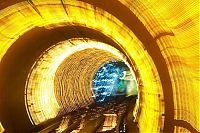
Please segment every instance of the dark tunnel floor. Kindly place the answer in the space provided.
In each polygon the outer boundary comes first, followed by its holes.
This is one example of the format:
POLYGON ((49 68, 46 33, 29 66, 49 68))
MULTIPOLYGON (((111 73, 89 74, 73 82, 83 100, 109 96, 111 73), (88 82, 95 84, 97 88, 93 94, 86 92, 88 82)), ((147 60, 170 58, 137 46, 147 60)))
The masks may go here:
POLYGON ((130 133, 139 132, 139 130, 136 123, 133 122, 133 108, 134 108, 137 97, 138 96, 134 96, 126 97, 120 96, 114 99, 113 99, 108 102, 100 104, 94 104, 69 113, 62 117, 62 119, 49 125, 38 132, 44 133, 45 132, 53 133, 57 132, 68 133, 130 133))

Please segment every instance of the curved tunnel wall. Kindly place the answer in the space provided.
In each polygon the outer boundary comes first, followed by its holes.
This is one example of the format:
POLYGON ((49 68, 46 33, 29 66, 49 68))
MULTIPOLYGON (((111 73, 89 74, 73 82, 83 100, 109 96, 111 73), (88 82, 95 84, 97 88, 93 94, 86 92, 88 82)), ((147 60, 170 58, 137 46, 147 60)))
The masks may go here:
POLYGON ((61 116, 71 111, 73 111, 79 108, 87 106, 94 103, 94 99, 92 96, 92 86, 91 84, 95 73, 101 65, 107 62, 116 60, 127 62, 125 58, 118 50, 111 46, 93 39, 85 38, 73 38, 66 41, 60 42, 52 46, 43 52, 40 56, 34 63, 29 73, 26 81, 25 94, 25 102, 28 113, 31 120, 32 124, 37 125, 50 119, 56 117, 61 116))
POLYGON ((140 86, 141 98, 139 108, 143 111, 139 115, 139 123, 141 131, 153 131, 168 130, 178 132, 188 130, 194 130, 199 131, 199 110, 198 106, 193 106, 193 102, 199 103, 199 88, 198 90, 199 77, 195 78, 196 73, 198 73, 199 60, 199 49, 198 30, 198 2, 194 1, 185 1, 185 5, 180 5, 172 9, 173 5, 177 5, 180 1, 171 1, 171 5, 166 1, 159 2, 155 1, 148 2, 146 1, 137 1, 131 2, 127 0, 122 0, 119 2, 111 2, 106 4, 102 4, 98 1, 86 1, 89 4, 78 2, 67 3, 66 1, 53 1, 55 2, 39 1, 24 2, 13 6, 13 7, 17 6, 19 8, 7 8, 1 11, 1 22, 6 23, 1 26, 1 57, 5 54, 7 50, 16 39, 26 31, 30 29, 35 25, 40 26, 44 26, 47 28, 53 28, 57 26, 72 25, 79 24, 100 31, 111 38, 121 46, 130 58, 137 69, 136 70, 139 74, 141 79, 140 86), (117 7, 122 7, 135 15, 137 19, 129 20, 124 21, 123 14, 126 11, 117 14, 117 7), (175 16, 173 15, 177 10, 179 7, 182 11, 175 16), (30 15, 31 15, 33 19, 24 19, 30 15), (164 78, 168 75, 170 76, 170 80, 164 78), (146 124, 150 128, 145 128, 146 124), (162 57, 164 60, 158 60, 162 57), (109 13, 102 11, 105 10, 109 12, 109 13), (159 9, 155 9, 155 7, 159 7, 159 9), (112 14, 116 17, 114 17, 108 13, 112 14), (83 19, 79 19, 80 15, 83 19), (187 79, 195 79, 191 81, 187 79), (81 7, 76 7, 78 5, 81 7), (49 8, 53 6, 54 8, 49 8), (114 7, 109 9, 109 7, 114 7))
POLYGON ((86 49, 84 50, 77 53, 78 54, 75 53, 66 59, 64 61, 59 67, 57 70, 55 77, 55 93, 57 97, 56 97, 59 102, 60 105, 63 109, 61 113, 71 112, 70 111, 70 110, 74 110, 94 103, 94 99, 92 96, 94 95, 92 89, 92 81, 95 74, 95 73, 101 65, 107 62, 114 60, 118 60, 118 57, 112 56, 112 54, 98 49, 86 49), (90 65, 87 64, 89 63, 90 65), (73 81, 75 82, 70 82, 73 81))

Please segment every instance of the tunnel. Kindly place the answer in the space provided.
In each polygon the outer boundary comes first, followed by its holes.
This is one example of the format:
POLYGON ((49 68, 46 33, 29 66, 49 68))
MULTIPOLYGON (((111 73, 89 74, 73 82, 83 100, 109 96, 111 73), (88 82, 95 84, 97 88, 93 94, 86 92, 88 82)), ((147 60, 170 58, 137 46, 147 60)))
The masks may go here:
POLYGON ((117 0, 3 0, 0 3, 0 132, 9 133, 30 133, 34 132, 45 133, 117 133, 143 133, 158 132, 171 133, 175 132, 180 133, 196 133, 200 132, 200 116, 199 55, 199 2, 194 0, 117 0))

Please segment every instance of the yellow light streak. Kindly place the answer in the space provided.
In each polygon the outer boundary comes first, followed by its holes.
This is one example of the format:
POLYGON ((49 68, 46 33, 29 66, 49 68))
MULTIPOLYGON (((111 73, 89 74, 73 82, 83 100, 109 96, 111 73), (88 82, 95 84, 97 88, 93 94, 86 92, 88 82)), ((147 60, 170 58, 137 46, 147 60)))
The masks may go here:
POLYGON ((3 133, 5 129, 3 127, 0 121, 0 132, 2 132, 3 133))

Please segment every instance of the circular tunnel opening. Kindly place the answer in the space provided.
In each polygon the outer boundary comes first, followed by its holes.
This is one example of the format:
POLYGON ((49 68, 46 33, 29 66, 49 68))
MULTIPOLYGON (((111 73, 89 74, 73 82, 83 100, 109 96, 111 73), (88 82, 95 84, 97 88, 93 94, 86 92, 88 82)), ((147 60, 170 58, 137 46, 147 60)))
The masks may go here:
MULTIPOLYGON (((43 52, 33 65, 26 82, 26 91, 25 95, 27 111, 29 113, 29 117, 33 124, 37 125, 47 121, 53 118, 61 118, 63 122, 73 119, 73 123, 77 123, 81 128, 81 122, 86 125, 86 121, 92 121, 90 120, 96 118, 100 121, 102 117, 105 122, 111 117, 116 120, 114 125, 110 125, 110 129, 117 125, 117 119, 127 112, 133 112, 134 104, 132 97, 136 100, 138 92, 137 80, 135 75, 127 60, 126 56, 117 49, 110 45, 88 38, 73 38, 56 44, 49 48, 44 52, 43 52)), ((103 131, 105 124, 102 124, 99 131, 103 131)), ((124 127, 123 123, 120 127, 124 127)), ((57 129, 62 131, 63 129, 57 129)))
POLYGON ((119 61, 113 60, 102 65, 97 71, 94 76, 92 83, 92 89, 94 93, 95 102, 98 104, 107 102, 118 97, 122 97, 135 96, 137 95, 137 84, 135 75, 130 69, 123 61, 119 61))

